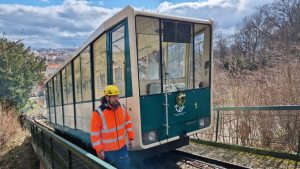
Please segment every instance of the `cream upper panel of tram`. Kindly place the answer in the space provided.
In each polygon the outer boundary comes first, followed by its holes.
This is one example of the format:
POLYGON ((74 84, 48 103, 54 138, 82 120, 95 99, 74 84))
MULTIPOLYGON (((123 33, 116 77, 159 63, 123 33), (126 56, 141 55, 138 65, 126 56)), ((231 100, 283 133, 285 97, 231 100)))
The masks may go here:
POLYGON ((77 56, 81 53, 82 49, 83 50, 90 44, 98 37, 104 32, 110 29, 121 21, 125 19, 126 18, 133 18, 134 10, 131 6, 125 8, 116 14, 112 16, 112 17, 105 21, 96 29, 92 35, 88 37, 86 41, 73 53, 72 57, 70 57, 62 64, 61 68, 54 72, 53 75, 48 78, 45 82, 46 83, 55 76, 55 74, 61 70, 66 65, 77 56))
POLYGON ((180 21, 184 21, 188 22, 199 23, 213 25, 214 21, 211 19, 208 20, 193 18, 184 17, 171 15, 162 14, 147 12, 139 10, 135 10, 134 12, 136 16, 137 15, 148 16, 157 18, 168 19, 180 21))

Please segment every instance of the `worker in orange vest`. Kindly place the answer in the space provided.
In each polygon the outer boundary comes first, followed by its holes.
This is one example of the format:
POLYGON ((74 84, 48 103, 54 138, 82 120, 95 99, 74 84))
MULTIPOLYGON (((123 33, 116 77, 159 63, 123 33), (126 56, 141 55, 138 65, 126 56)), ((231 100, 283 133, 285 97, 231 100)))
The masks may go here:
POLYGON ((92 114, 90 132, 90 137, 92 144, 93 148, 96 152, 98 157, 103 160, 118 168, 129 168, 130 164, 128 154, 126 143, 126 132, 128 137, 129 142, 128 143, 129 148, 131 148, 134 141, 134 137, 133 126, 128 113, 120 104, 118 96, 119 94, 119 90, 117 86, 113 85, 108 85, 104 91, 104 95, 101 99, 101 104, 92 114))

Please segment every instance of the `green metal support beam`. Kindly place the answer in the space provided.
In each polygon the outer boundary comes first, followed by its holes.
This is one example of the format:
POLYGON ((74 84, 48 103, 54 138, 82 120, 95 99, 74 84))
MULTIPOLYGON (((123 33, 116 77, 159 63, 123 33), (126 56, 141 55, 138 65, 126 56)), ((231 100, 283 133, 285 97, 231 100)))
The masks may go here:
POLYGON ((213 110, 216 111, 260 111, 277 110, 300 110, 300 105, 277 105, 273 106, 240 106, 224 107, 214 107, 213 110))

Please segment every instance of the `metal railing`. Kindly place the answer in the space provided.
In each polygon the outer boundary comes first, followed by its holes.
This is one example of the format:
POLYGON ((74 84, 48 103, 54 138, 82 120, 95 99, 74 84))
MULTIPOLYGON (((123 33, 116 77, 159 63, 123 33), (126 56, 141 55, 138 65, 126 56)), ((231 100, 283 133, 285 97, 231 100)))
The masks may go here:
POLYGON ((270 150, 293 153, 300 155, 300 105, 289 105, 285 106, 278 106, 234 107, 220 107, 214 108, 214 119, 211 129, 199 133, 195 136, 203 140, 219 142, 229 144, 235 144, 243 146, 268 149, 270 150))
POLYGON ((31 132, 32 138, 32 143, 35 150, 40 159, 43 163, 45 168, 50 168, 54 169, 55 168, 70 169, 74 168, 75 169, 88 169, 105 168, 114 169, 116 168, 103 161, 91 154, 68 141, 49 130, 27 118, 26 121, 26 125, 27 129, 31 132))

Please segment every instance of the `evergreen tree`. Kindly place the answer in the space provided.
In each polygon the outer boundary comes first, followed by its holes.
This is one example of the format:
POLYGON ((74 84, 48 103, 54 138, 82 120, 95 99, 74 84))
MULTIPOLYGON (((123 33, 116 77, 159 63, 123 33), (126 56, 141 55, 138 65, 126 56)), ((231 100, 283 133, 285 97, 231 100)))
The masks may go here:
POLYGON ((30 95, 33 86, 43 79, 42 71, 45 70, 45 59, 34 56, 29 46, 27 49, 20 39, 19 41, 10 41, 5 38, 0 38, 0 101, 2 106, 9 107, 14 107, 19 108, 23 106, 30 95))

